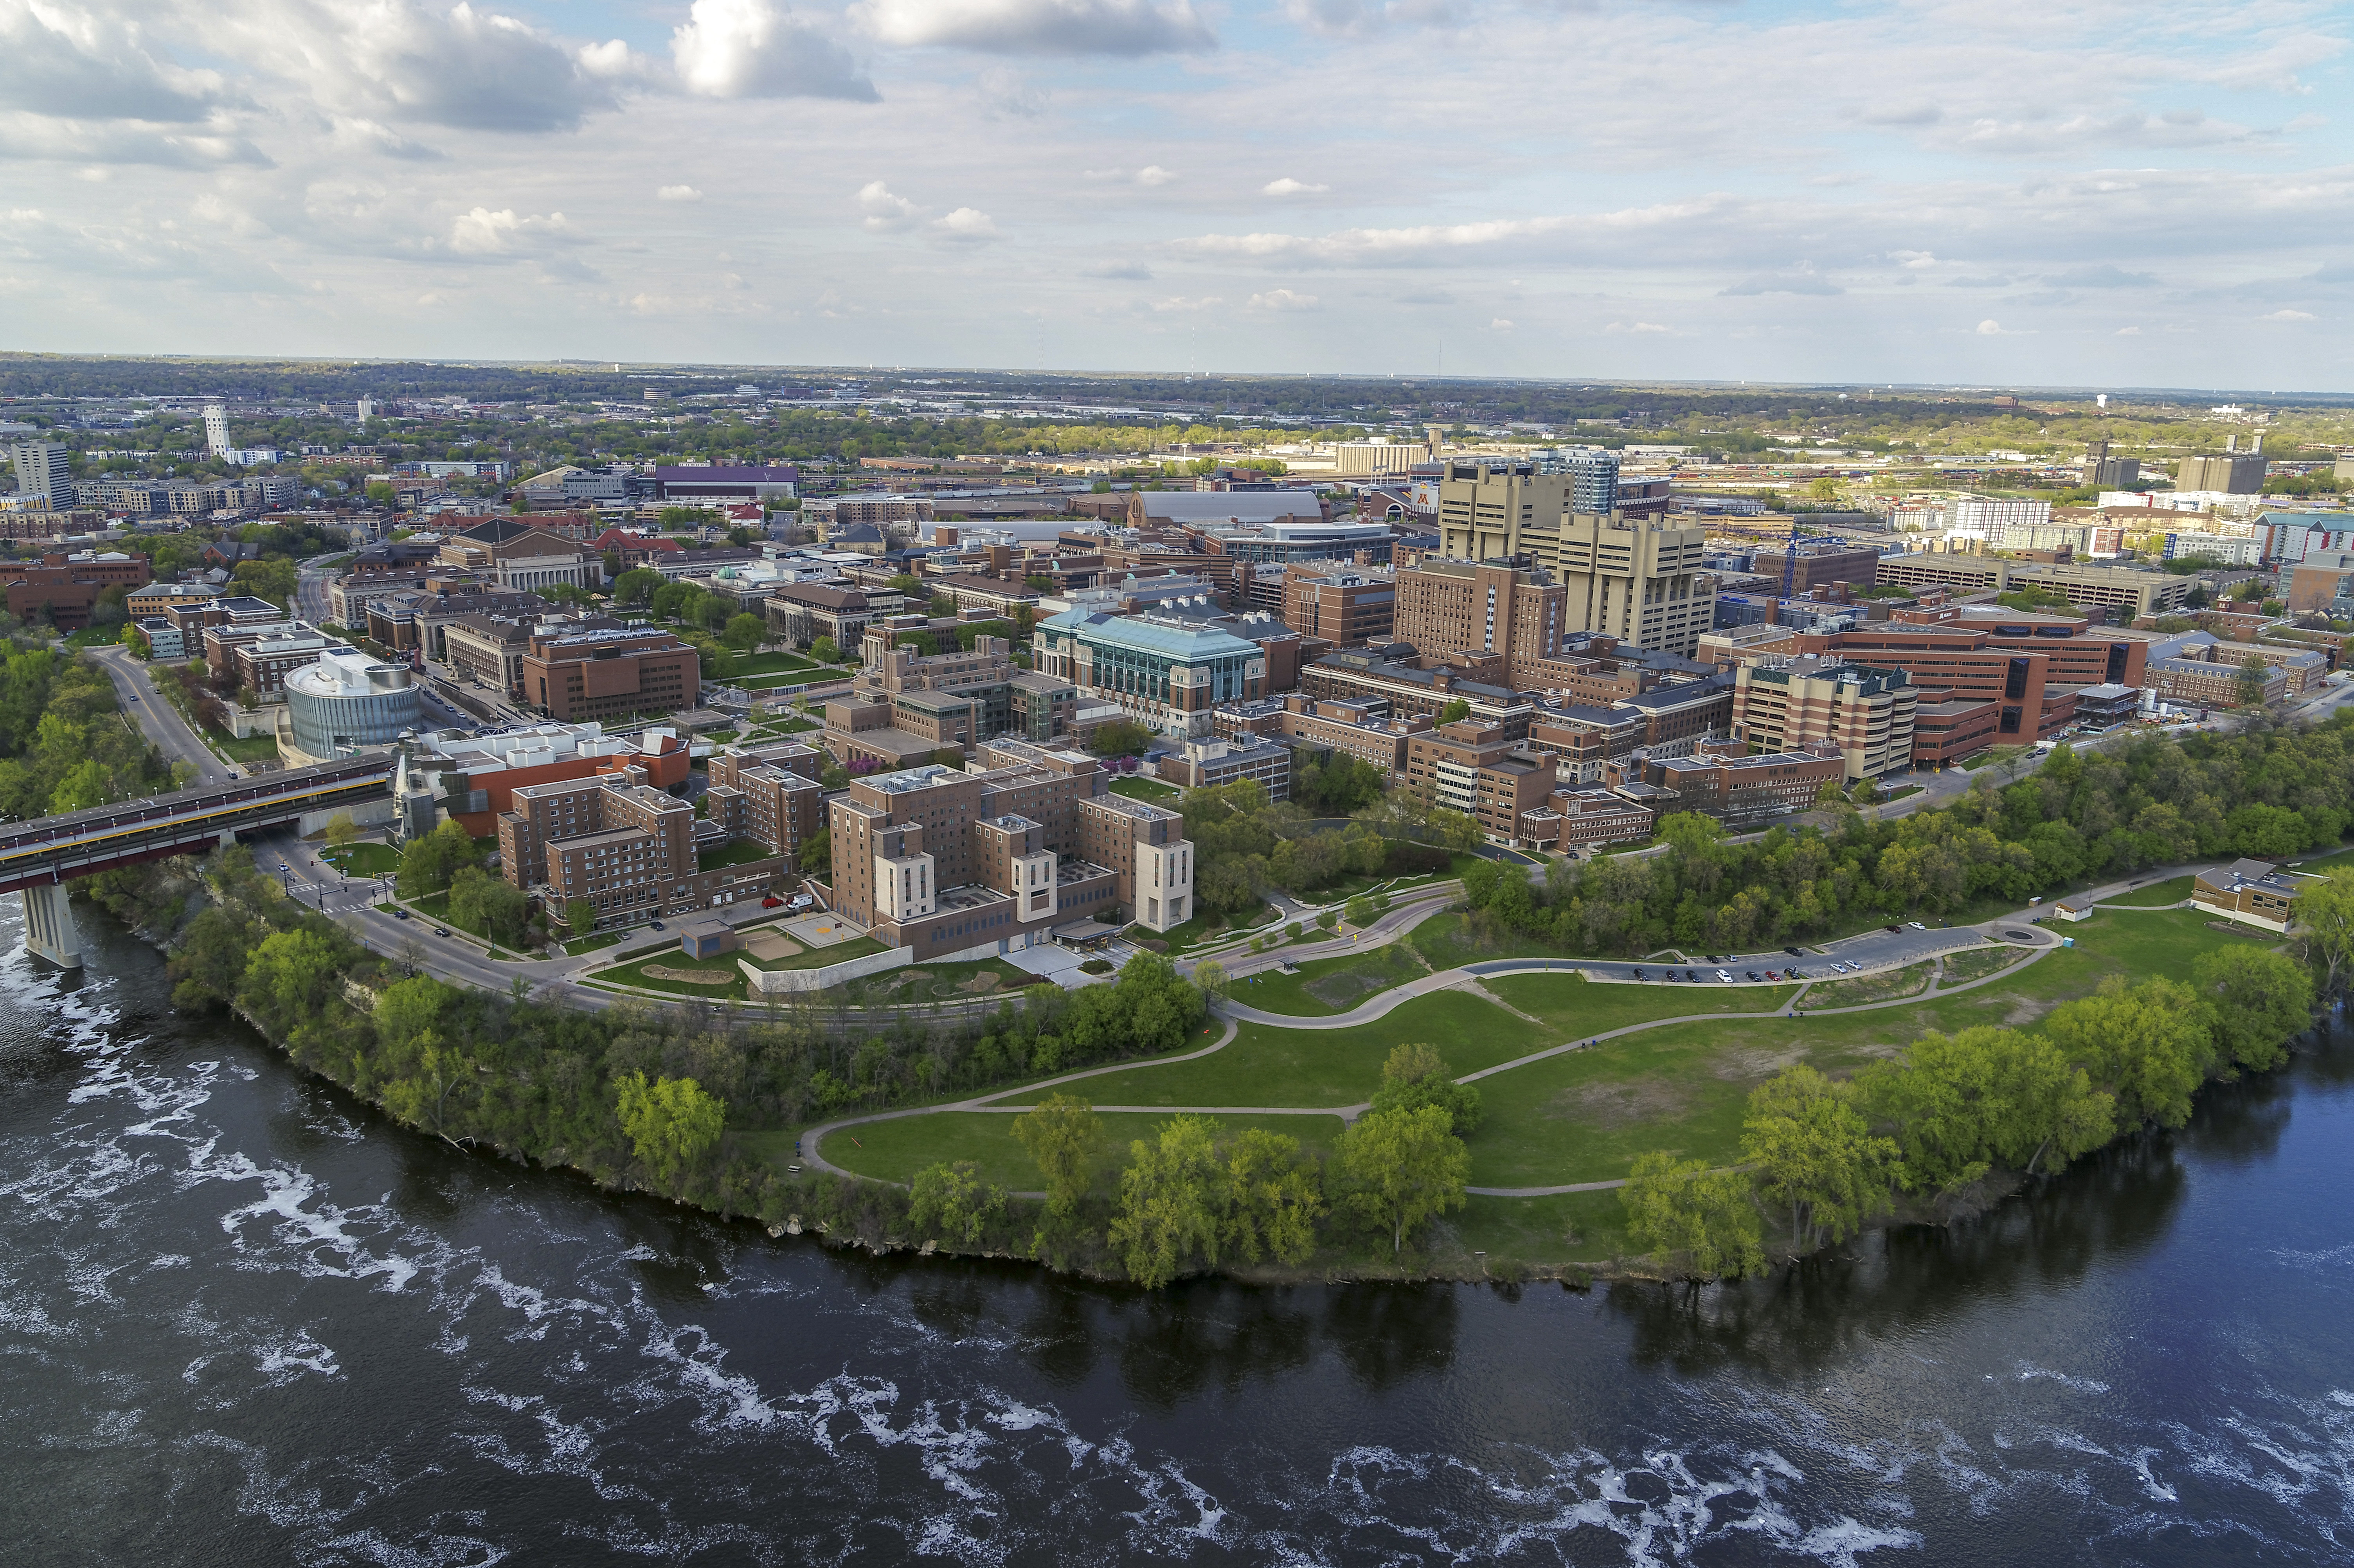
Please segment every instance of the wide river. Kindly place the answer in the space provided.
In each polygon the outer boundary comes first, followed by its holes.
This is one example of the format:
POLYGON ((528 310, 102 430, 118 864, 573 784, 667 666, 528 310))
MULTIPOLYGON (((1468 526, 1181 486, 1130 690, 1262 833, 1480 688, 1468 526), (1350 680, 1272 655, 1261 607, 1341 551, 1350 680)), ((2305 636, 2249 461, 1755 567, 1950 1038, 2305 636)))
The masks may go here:
POLYGON ((110 931, 79 982, 0 958, 0 1561, 14 1564, 1111 1563, 2346 1563, 2354 1540, 2354 1039, 2329 1036, 2274 1078, 2211 1093, 2190 1129, 2142 1141, 1956 1233, 1907 1232, 1739 1289, 1183 1287, 1157 1298, 1065 1282, 1026 1268, 838 1255, 450 1148, 400 1129, 298 1073, 234 1022, 175 1017, 155 955, 110 931))

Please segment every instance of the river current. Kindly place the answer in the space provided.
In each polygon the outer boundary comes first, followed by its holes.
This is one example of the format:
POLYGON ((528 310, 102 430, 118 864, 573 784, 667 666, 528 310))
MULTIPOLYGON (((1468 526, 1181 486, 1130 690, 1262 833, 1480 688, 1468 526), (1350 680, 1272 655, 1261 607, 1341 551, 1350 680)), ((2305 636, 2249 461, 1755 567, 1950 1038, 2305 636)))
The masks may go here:
POLYGON ((2190 1128, 2122 1149, 1956 1232, 1903 1231, 1739 1288, 1385 1287, 1262 1288, 1201 1281, 1152 1298, 1003 1266, 839 1254, 450 1148, 400 1128, 292 1068, 238 1022, 174 1014, 157 956, 119 932, 95 930, 87 976, 63 980, 16 953, 0 965, 0 1560, 21 1564, 897 1563, 2306 1563, 2354 1559, 2354 1038, 2326 1033, 2279 1075, 2211 1091, 2190 1128))

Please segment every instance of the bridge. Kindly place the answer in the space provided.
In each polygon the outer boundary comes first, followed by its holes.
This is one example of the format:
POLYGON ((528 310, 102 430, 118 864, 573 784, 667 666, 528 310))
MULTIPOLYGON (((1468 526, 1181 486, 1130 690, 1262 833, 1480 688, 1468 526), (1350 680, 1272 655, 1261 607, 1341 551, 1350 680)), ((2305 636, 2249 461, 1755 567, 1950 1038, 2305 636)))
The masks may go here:
POLYGON ((27 948, 64 968, 80 968, 81 956, 65 885, 73 878, 183 853, 202 853, 247 833, 388 794, 398 759, 389 755, 352 758, 37 819, 0 831, 0 892, 23 894, 27 948))

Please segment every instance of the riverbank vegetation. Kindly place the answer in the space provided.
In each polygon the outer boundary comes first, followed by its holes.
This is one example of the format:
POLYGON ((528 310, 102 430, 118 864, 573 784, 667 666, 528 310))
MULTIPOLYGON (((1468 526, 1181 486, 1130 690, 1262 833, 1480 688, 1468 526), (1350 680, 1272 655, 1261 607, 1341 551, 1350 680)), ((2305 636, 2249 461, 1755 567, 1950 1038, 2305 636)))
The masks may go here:
POLYGON ((110 677, 88 659, 12 638, 0 646, 0 816, 20 821, 133 799, 172 788, 182 777, 119 711, 119 700, 110 677))

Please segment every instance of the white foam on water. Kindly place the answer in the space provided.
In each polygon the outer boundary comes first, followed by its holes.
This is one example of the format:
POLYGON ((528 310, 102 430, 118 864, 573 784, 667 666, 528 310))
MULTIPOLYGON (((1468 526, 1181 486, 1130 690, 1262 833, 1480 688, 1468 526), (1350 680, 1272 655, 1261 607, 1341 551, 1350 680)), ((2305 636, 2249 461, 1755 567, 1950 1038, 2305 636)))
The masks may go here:
POLYGON ((2111 1392, 2109 1384, 2097 1380, 2075 1376, 2053 1370, 2038 1367, 2027 1362, 2020 1362, 2017 1379, 2022 1383, 2041 1381, 2050 1382, 2077 1392, 2094 1394, 2106 1394, 2111 1392))

